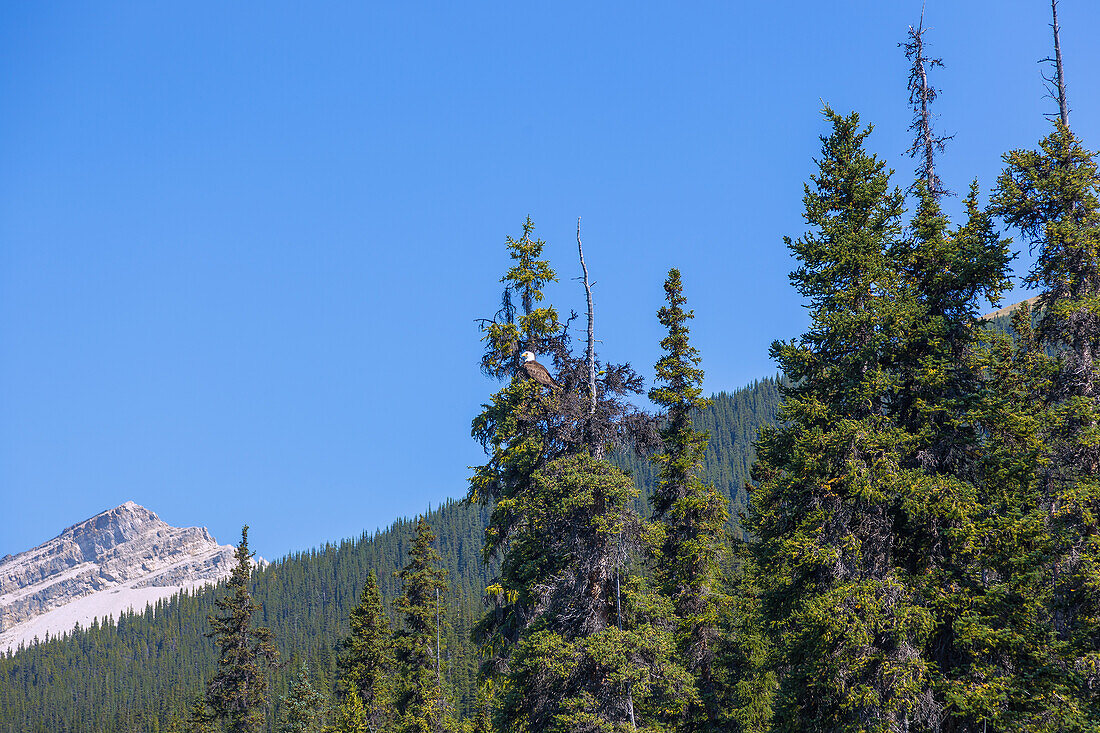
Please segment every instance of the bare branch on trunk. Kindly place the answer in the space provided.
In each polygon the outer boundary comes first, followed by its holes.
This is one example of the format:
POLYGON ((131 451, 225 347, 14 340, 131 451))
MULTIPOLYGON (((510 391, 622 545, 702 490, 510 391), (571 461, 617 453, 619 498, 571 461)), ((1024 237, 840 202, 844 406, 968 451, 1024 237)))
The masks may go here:
POLYGON ((919 161, 916 172, 919 179, 923 180, 929 191, 937 197, 950 194, 935 171, 935 155, 944 150, 945 144, 953 135, 937 137, 933 131, 931 105, 938 95, 938 90, 930 84, 928 76, 930 68, 943 67, 942 59, 926 57, 925 29, 923 25, 924 7, 917 27, 910 26, 908 32, 908 42, 899 45, 905 49, 906 56, 911 62, 908 84, 910 105, 913 109, 913 120, 909 128, 914 134, 914 141, 906 153, 919 161))
POLYGON ((1055 55, 1053 59, 1049 58, 1043 59, 1042 62, 1052 62, 1055 66, 1055 76, 1052 80, 1044 75, 1044 79, 1054 87, 1050 95, 1057 99, 1059 107, 1059 116, 1062 123, 1065 127, 1069 128, 1069 111, 1060 42, 1060 27, 1058 21, 1057 10, 1058 0, 1051 0, 1052 21, 1055 55))
POLYGON ((585 289, 587 302, 587 341, 586 362, 588 378, 589 414, 594 414, 596 409, 596 378, 594 344, 594 308, 590 280, 584 257, 580 229, 580 217, 578 217, 577 228, 577 239, 579 259, 583 275, 583 284, 585 289))

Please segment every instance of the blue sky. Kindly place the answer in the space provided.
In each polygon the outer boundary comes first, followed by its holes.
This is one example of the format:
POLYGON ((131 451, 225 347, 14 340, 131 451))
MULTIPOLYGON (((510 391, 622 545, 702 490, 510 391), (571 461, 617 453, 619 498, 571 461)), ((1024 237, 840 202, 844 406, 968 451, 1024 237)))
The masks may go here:
MULTIPOLYGON (((909 182, 905 59, 897 45, 921 11, 918 0, 779 3, 2 3, 0 17, 0 555, 29 548, 93 513, 132 498, 176 525, 206 525, 222 542, 232 542, 247 521, 254 547, 267 558, 372 529, 464 492, 468 466, 481 460, 468 425, 492 387, 478 372, 476 317, 492 314, 506 260, 503 239, 531 215, 562 280, 549 294, 560 309, 581 308, 573 227, 581 215, 604 355, 651 374, 660 332, 654 317, 668 267, 682 268, 710 390, 732 389, 773 371, 767 344, 800 333, 805 312, 786 280, 792 265, 781 236, 801 234, 801 193, 822 133, 821 99, 877 125, 869 144, 909 182)), ((1039 59, 1050 52, 1045 0, 927 1, 928 38, 947 66, 937 71, 939 128, 955 135, 939 168, 949 187, 964 191, 974 176, 988 192, 1006 149, 1034 145, 1047 129, 1039 59)), ((1099 7, 1089 0, 1062 0, 1061 21, 1074 128, 1091 147, 1100 147, 1100 105, 1092 83, 1100 70, 1099 7)))

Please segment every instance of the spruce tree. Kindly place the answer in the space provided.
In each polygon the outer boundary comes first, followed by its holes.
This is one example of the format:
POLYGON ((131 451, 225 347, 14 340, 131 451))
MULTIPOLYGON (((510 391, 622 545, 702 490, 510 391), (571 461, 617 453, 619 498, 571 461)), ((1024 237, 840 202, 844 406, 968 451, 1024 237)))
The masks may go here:
POLYGON ((206 700, 214 719, 221 722, 228 733, 249 733, 260 730, 264 724, 267 701, 267 668, 278 663, 278 653, 273 644, 271 631, 265 627, 252 627, 252 621, 258 607, 251 597, 249 588, 253 554, 249 552, 247 540, 248 526, 244 525, 235 556, 236 562, 227 584, 228 595, 217 599, 214 604, 219 612, 208 618, 213 630, 206 635, 213 638, 219 649, 218 670, 208 682, 206 700))
POLYGON ((442 559, 433 544, 437 538, 422 515, 417 521, 415 536, 407 565, 396 574, 402 583, 402 593, 395 603, 395 609, 401 614, 403 623, 396 636, 396 660, 398 667, 398 678, 396 687, 397 729, 405 733, 430 733, 455 729, 453 705, 442 679, 442 651, 439 646, 442 618, 441 600, 447 589, 446 572, 440 567, 442 559))
POLYGON ((392 676, 395 665, 389 621, 385 612, 376 575, 372 568, 363 587, 359 603, 350 613, 350 634, 342 643, 337 664, 338 674, 338 694, 342 698, 355 688, 375 730, 384 727, 392 718, 392 676))
MULTIPOLYGON (((534 225, 528 217, 519 238, 505 238, 512 265, 501 279, 505 286, 501 308, 493 318, 480 322, 485 349, 480 366, 487 377, 505 382, 473 421, 472 433, 486 451, 489 461, 474 469, 467 499, 492 506, 483 548, 485 559, 506 554, 515 536, 529 526, 516 507, 530 489, 535 473, 552 460, 581 451, 594 435, 578 417, 587 414, 587 404, 577 394, 582 364, 570 355, 568 325, 560 322, 555 307, 545 303, 544 287, 558 278, 543 255, 544 241, 533 237, 534 225), (548 357, 561 389, 550 395, 520 372, 524 350, 548 357)), ((506 559, 500 576, 492 586, 500 591, 489 595, 490 610, 477 625, 477 640, 489 651, 481 673, 491 676, 507 668, 507 656, 530 620, 530 605, 523 578, 512 579, 506 559)), ((609 366, 604 383, 614 396, 626 390, 637 390, 638 377, 626 368, 609 366)))
POLYGON ((722 583, 720 563, 725 546, 724 532, 729 513, 724 500, 714 487, 703 483, 698 476, 709 436, 693 428, 692 413, 708 406, 708 401, 701 397, 703 376, 697 349, 690 344, 688 322, 695 315, 685 307, 680 271, 671 268, 664 285, 667 305, 658 310, 658 320, 668 331, 661 344, 664 353, 655 366, 658 383, 649 393, 650 400, 667 411, 661 434, 663 449, 653 458, 659 467, 659 481, 651 498, 660 543, 655 554, 657 577, 663 592, 672 600, 677 622, 677 640, 681 661, 694 676, 703 707, 690 710, 683 724, 683 730, 712 730, 722 715, 714 669, 720 617, 727 608, 722 583))
POLYGON ((359 696, 356 689, 352 688, 348 692, 337 711, 334 725, 326 729, 326 733, 379 733, 380 729, 376 729, 371 725, 368 712, 359 696))
MULTIPOLYGON (((477 468, 470 482, 469 499, 487 503, 504 498, 527 481, 551 446, 545 445, 546 422, 552 420, 552 400, 542 395, 538 385, 531 380, 515 379, 522 364, 522 351, 552 355, 555 367, 560 367, 563 332, 555 308, 543 304, 543 287, 556 280, 556 275, 541 255, 545 242, 533 237, 534 225, 528 217, 518 240, 507 236, 506 241, 513 264, 501 280, 505 284, 501 308, 494 317, 481 322, 482 340, 487 345, 481 364, 482 372, 494 379, 511 378, 506 387, 496 393, 473 422, 472 433, 489 455, 489 462, 477 468), (513 300, 518 297, 523 311, 518 313, 513 300)), ((507 533, 510 517, 495 513, 487 539, 487 550, 492 552, 507 533)))
POLYGON ((773 647, 766 629, 767 623, 762 613, 760 584, 763 577, 762 571, 755 566, 755 557, 746 541, 735 543, 737 568, 730 587, 731 609, 723 629, 723 641, 715 667, 719 679, 724 715, 718 730, 730 730, 742 733, 764 733, 772 730, 773 706, 777 683, 778 670, 773 667, 773 647))
MULTIPOLYGON (((915 185, 917 209, 907 235, 889 250, 900 281, 892 349, 895 390, 888 413, 905 438, 899 445, 898 467, 909 476, 907 489, 898 495, 894 510, 895 560, 905 591, 932 615, 934 627, 920 655, 930 667, 917 698, 920 702, 914 722, 941 719, 953 730, 973 730, 986 713, 977 714, 973 702, 983 694, 979 676, 974 675, 974 658, 982 652, 981 638, 1006 632, 1006 619, 996 615, 979 616, 983 593, 997 594, 990 571, 994 560, 984 551, 996 544, 994 535, 1005 527, 1006 515, 991 516, 988 509, 993 496, 1004 496, 1006 487, 992 469, 990 431, 986 418, 995 385, 986 379, 982 328, 978 316, 980 299, 992 304, 1007 287, 1008 243, 999 238, 988 214, 978 204, 976 183, 965 200, 967 222, 953 230, 935 194, 920 178, 915 185)), ((997 585, 1006 579, 998 574, 997 585)))
POLYGON ((514 265, 505 276, 505 307, 482 325, 486 347, 482 363, 485 374, 507 382, 474 421, 474 432, 489 454, 490 462, 474 470, 469 498, 495 503, 485 541, 486 556, 501 556, 500 577, 488 590, 490 609, 476 627, 477 638, 488 652, 482 674, 501 681, 494 726, 505 732, 584 729, 611 730, 655 719, 666 710, 678 711, 690 696, 690 684, 673 659, 674 645, 666 622, 671 608, 651 616, 660 599, 624 571, 636 548, 642 526, 631 506, 637 493, 629 477, 601 458, 628 443, 644 451, 652 441, 651 421, 623 398, 641 392, 641 380, 628 365, 601 363, 571 354, 568 324, 558 322, 555 309, 543 305, 542 287, 555 276, 542 255, 542 241, 532 239, 529 220, 520 240, 507 239, 514 265), (547 392, 521 371, 517 351, 522 348, 549 355, 560 388, 547 392), (511 308, 512 296, 518 297, 522 310, 511 308))
POLYGON ((188 715, 185 724, 185 730, 189 733, 214 733, 213 721, 204 697, 198 696, 192 702, 188 710, 188 715))
POLYGON ((1020 230, 1039 254, 1026 283, 1041 288, 1037 334, 1040 346, 1056 354, 1055 372, 1043 400, 1046 411, 1046 458, 1040 478, 1044 488, 1042 499, 1053 548, 1047 565, 1050 611, 1057 640, 1063 646, 1061 668, 1076 693, 1071 698, 1078 704, 1065 706, 1067 720, 1073 707, 1083 719, 1100 719, 1100 531, 1096 517, 1100 516, 1100 376, 1097 360, 1100 356, 1100 182, 1095 157, 1060 119, 1051 134, 1041 141, 1039 150, 1015 150, 1005 155, 1006 169, 1000 177, 994 203, 996 212, 1008 223, 1020 230))
MULTIPOLYGON (((500 281, 505 284, 500 308, 493 318, 481 321, 480 328, 485 349, 481 362, 482 373, 493 379, 509 381, 493 395, 472 424, 472 435, 480 442, 489 460, 473 470, 467 500, 492 506, 483 549, 486 561, 504 550, 522 519, 514 509, 514 498, 525 490, 539 465, 564 451, 552 438, 555 423, 554 396, 544 395, 537 382, 519 377, 523 351, 550 355, 560 382, 567 335, 553 306, 544 303, 544 286, 556 281, 556 275, 542 255, 545 242, 534 237, 534 224, 528 216, 519 238, 506 237, 506 244, 512 264, 500 281)), ((487 652, 482 665, 482 676, 493 676, 507 667, 506 660, 525 623, 519 588, 508 587, 508 578, 497 579, 502 592, 489 595, 490 611, 479 621, 474 637, 487 652)))
POLYGON ((282 697, 283 709, 278 726, 279 733, 309 733, 320 730, 326 703, 325 696, 315 689, 310 681, 307 667, 303 662, 287 695, 282 697))
MULTIPOLYGON (((978 512, 967 511, 948 539, 955 545, 954 566, 944 565, 945 571, 929 577, 928 597, 940 606, 943 619, 954 619, 950 627, 942 626, 933 637, 933 660, 940 665, 938 679, 952 730, 974 733, 986 731, 1076 730, 1074 693, 1062 673, 1062 646, 1053 632, 1050 613, 1049 568, 1052 547, 1040 478, 1046 459, 1044 399, 1053 373, 1053 360, 1040 348, 1032 327, 1032 312, 1026 300, 1011 315, 1013 338, 1004 333, 989 333, 989 347, 981 352, 986 387, 978 414, 985 435, 976 479, 978 512)), ((965 508, 972 492, 960 491, 946 503, 965 508)))
POLYGON ((823 138, 817 173, 804 190, 805 218, 812 230, 798 240, 785 240, 801 264, 790 279, 809 304, 811 325, 801 339, 773 344, 772 351, 788 379, 779 427, 761 432, 750 520, 762 613, 771 647, 769 666, 778 681, 772 724, 779 730, 888 731, 924 724, 928 666, 920 653, 933 628, 932 614, 920 604, 897 567, 894 511, 911 478, 901 465, 907 438, 887 415, 896 380, 891 368, 895 321, 900 307, 898 273, 887 253, 901 235, 902 194, 891 185, 885 164, 862 149, 871 128, 861 128, 858 115, 841 116, 825 108, 833 131, 823 138))
MULTIPOLYGON (((693 698, 690 679, 676 661, 675 640, 664 622, 672 615, 671 605, 645 587, 641 579, 624 573, 625 557, 638 550, 639 520, 629 507, 638 492, 631 477, 609 463, 585 454, 553 460, 533 477, 531 490, 517 499, 517 508, 533 530, 516 536, 506 557, 503 573, 522 589, 531 617, 509 659, 509 671, 496 718, 497 731, 611 731, 644 728, 666 717, 676 717, 693 698)), ((502 593, 498 585, 489 593, 502 593)))

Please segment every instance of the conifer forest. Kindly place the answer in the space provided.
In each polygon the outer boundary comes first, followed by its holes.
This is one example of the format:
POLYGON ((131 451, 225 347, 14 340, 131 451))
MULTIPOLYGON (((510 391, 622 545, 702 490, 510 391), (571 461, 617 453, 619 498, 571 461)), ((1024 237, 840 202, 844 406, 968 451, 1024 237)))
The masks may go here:
POLYGON ((1075 135, 1053 1, 1049 132, 1031 147, 1006 151, 996 181, 945 181, 937 164, 952 152, 952 141, 935 126, 936 68, 923 22, 910 28, 898 51, 909 60, 910 157, 889 161, 872 152, 873 123, 856 111, 822 107, 818 153, 806 161, 801 230, 776 234, 794 261, 789 283, 808 313, 804 334, 777 334, 770 353, 778 371, 738 390, 704 395, 706 357, 692 341, 692 283, 673 266, 650 313, 662 336, 651 385, 629 364, 605 360, 599 308, 580 224, 569 261, 549 261, 534 222, 520 212, 494 264, 501 286, 485 295, 469 337, 481 343, 481 362, 459 367, 483 374, 487 392, 470 429, 484 456, 451 501, 383 529, 254 567, 245 526, 229 580, 0 656, 0 732, 11 733, 115 732, 657 733, 843 731, 877 733, 1100 732, 1100 173, 1093 144, 1075 135), (990 318, 1012 286, 1010 264, 1024 247, 1036 254, 1025 284, 1039 295, 990 318), (550 303, 548 284, 570 281, 575 300, 550 303), (964 213, 950 218, 944 203, 953 196, 964 213))

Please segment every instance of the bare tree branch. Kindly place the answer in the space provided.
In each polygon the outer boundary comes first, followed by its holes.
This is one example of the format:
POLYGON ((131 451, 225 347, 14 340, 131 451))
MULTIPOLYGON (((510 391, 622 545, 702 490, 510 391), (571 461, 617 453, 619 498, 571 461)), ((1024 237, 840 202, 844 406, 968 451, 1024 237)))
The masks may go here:
POLYGON ((589 414, 594 414, 596 407, 596 383, 594 342, 594 311, 591 286, 583 252, 580 230, 580 217, 578 217, 577 228, 577 239, 579 258, 583 274, 583 280, 587 301, 587 340, 586 363, 588 376, 589 414))
POLYGON ((908 84, 910 105, 913 109, 913 120, 909 129, 915 133, 913 145, 905 152, 919 161, 916 172, 919 179, 923 179, 929 191, 937 197, 950 194, 935 171, 935 155, 944 150, 945 144, 953 135, 937 137, 933 132, 931 104, 938 96, 938 90, 929 84, 928 73, 931 68, 943 66, 942 59, 926 57, 924 34, 927 30, 923 26, 924 6, 917 28, 910 26, 908 32, 908 42, 898 45, 904 47, 906 56, 911 62, 908 84))
POLYGON ((1058 21, 1057 10, 1058 0, 1051 0, 1052 18, 1052 26, 1054 41, 1055 54, 1054 58, 1048 57, 1040 60, 1040 63, 1053 63, 1055 67, 1055 74, 1053 79, 1045 75, 1041 75, 1047 86, 1049 96, 1058 101, 1060 120, 1065 127, 1069 128, 1069 111, 1060 43, 1060 27, 1058 21))

